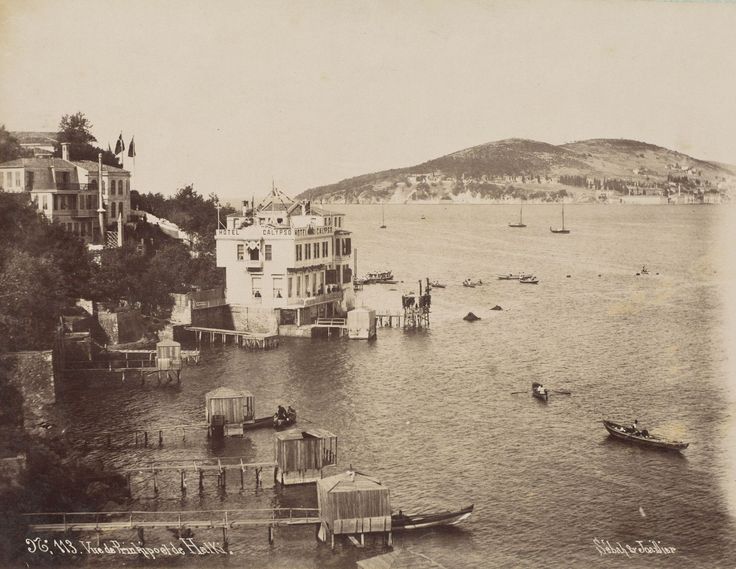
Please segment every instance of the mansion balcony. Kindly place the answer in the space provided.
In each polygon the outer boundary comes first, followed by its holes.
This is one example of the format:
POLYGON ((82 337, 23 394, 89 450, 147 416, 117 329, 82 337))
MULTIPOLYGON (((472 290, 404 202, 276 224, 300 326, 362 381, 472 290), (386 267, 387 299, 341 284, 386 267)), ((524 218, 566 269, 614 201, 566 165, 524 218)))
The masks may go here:
POLYGON ((252 304, 260 304, 277 308, 293 309, 304 308, 334 301, 342 301, 343 297, 343 290, 336 290, 336 291, 313 295, 314 296, 285 297, 281 298, 277 297, 269 298, 263 298, 259 296, 253 297, 252 304))
POLYGON ((251 260, 253 259, 246 259, 238 262, 242 263, 247 270, 263 270, 263 260, 261 259, 251 260))

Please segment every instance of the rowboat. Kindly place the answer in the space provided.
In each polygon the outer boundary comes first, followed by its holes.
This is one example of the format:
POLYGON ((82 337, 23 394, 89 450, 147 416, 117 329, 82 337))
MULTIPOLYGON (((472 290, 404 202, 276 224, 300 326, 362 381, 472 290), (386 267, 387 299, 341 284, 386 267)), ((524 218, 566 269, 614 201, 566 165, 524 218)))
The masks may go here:
POLYGON ((507 273, 509 274, 497 275, 498 280, 518 280, 526 276, 529 276, 522 273, 507 273))
POLYGON ((438 281, 433 281, 429 283, 432 289, 433 288, 446 288, 446 285, 441 283, 438 281))
POLYGON ((483 285, 482 280, 474 281, 476 282, 469 280, 471 279, 465 279, 467 280, 463 281, 463 286, 471 288, 473 288, 479 285, 483 285))
POLYGON ((405 514, 401 511, 397 514, 392 514, 391 519, 391 529, 395 531, 426 528, 444 525, 456 525, 468 519, 471 515, 475 504, 471 504, 457 511, 442 511, 433 513, 419 514, 405 514))
POLYGON ((646 431, 636 430, 632 428, 606 420, 604 420, 603 424, 610 435, 619 439, 637 443, 642 445, 661 449, 678 451, 685 449, 690 445, 687 442, 668 440, 656 435, 651 434, 646 431))
POLYGON ((547 402, 549 394, 548 389, 544 388, 542 384, 536 382, 532 382, 532 395, 537 398, 543 401, 547 402))
POLYGON ((287 414, 285 418, 279 418, 277 414, 272 415, 265 417, 257 418, 251 423, 243 423, 243 430, 251 430, 263 428, 268 428, 281 429, 289 427, 295 424, 297 420, 296 412, 287 414))
POLYGON ((519 280, 520 284, 538 284, 539 280, 535 276, 531 275, 524 275, 526 276, 522 276, 519 280))

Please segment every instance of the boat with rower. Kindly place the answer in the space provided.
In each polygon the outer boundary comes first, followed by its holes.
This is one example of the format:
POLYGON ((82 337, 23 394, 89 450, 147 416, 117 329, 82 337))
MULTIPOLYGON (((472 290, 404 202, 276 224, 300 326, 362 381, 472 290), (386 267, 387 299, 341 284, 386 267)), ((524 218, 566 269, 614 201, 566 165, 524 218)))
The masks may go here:
POLYGON ((429 284, 431 288, 446 288, 446 285, 437 281, 431 281, 429 284))
POLYGON ((603 423, 609 434, 615 438, 639 444, 645 446, 667 450, 679 451, 687 448, 690 444, 682 441, 670 440, 650 433, 646 430, 642 430, 616 423, 612 421, 604 420, 603 423))
POLYGON ((470 279, 465 279, 463 282, 463 286, 466 287, 473 288, 477 286, 482 285, 482 280, 479 279, 478 281, 473 281, 470 279))
POLYGON ((416 513, 406 514, 401 511, 391 516, 391 527, 392 531, 396 531, 434 527, 444 525, 456 525, 468 519, 471 515, 474 508, 474 503, 457 510, 451 511, 441 511, 429 513, 416 513))
POLYGON ((263 428, 273 428, 278 430, 287 428, 296 424, 297 418, 296 410, 292 409, 291 410, 281 414, 280 416, 278 412, 270 416, 257 418, 252 422, 243 424, 243 430, 251 430, 263 428))
POLYGON ((506 274, 500 274, 496 276, 500 280, 518 280, 526 276, 530 276, 523 273, 510 273, 506 274))
POLYGON ((532 396, 545 402, 548 402, 549 393, 547 389, 540 383, 536 382, 532 382, 532 396))
POLYGON ((519 281, 520 284, 538 284, 539 282, 538 278, 532 275, 525 275, 520 278, 519 281))

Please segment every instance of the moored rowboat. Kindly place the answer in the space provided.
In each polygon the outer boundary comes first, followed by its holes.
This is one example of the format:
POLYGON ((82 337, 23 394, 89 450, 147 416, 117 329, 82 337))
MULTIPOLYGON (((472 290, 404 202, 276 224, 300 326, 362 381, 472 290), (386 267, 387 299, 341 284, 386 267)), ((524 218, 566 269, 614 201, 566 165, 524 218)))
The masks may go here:
POLYGON ((456 525, 468 519, 472 513, 475 504, 471 504, 457 511, 442 511, 433 513, 421 514, 405 514, 401 512, 391 515, 391 529, 394 531, 425 528, 443 525, 456 525))
POLYGON ((603 424, 610 435, 616 438, 656 448, 679 451, 687 448, 689 444, 688 442, 668 440, 644 431, 638 431, 626 426, 612 422, 604 419, 603 424))
POLYGON ((262 428, 268 428, 281 429, 289 427, 296 423, 296 413, 293 413, 284 418, 279 418, 275 415, 268 416, 255 419, 253 423, 243 423, 243 430, 252 430, 262 428))

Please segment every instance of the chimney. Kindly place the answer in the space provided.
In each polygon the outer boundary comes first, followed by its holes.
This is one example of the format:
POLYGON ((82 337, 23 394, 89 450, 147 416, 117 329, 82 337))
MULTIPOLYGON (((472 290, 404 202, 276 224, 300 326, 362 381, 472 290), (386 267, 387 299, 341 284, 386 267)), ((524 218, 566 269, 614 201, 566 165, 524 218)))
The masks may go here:
POLYGON ((62 142, 61 144, 62 158, 64 160, 69 161, 70 159, 70 143, 66 142, 62 142))

